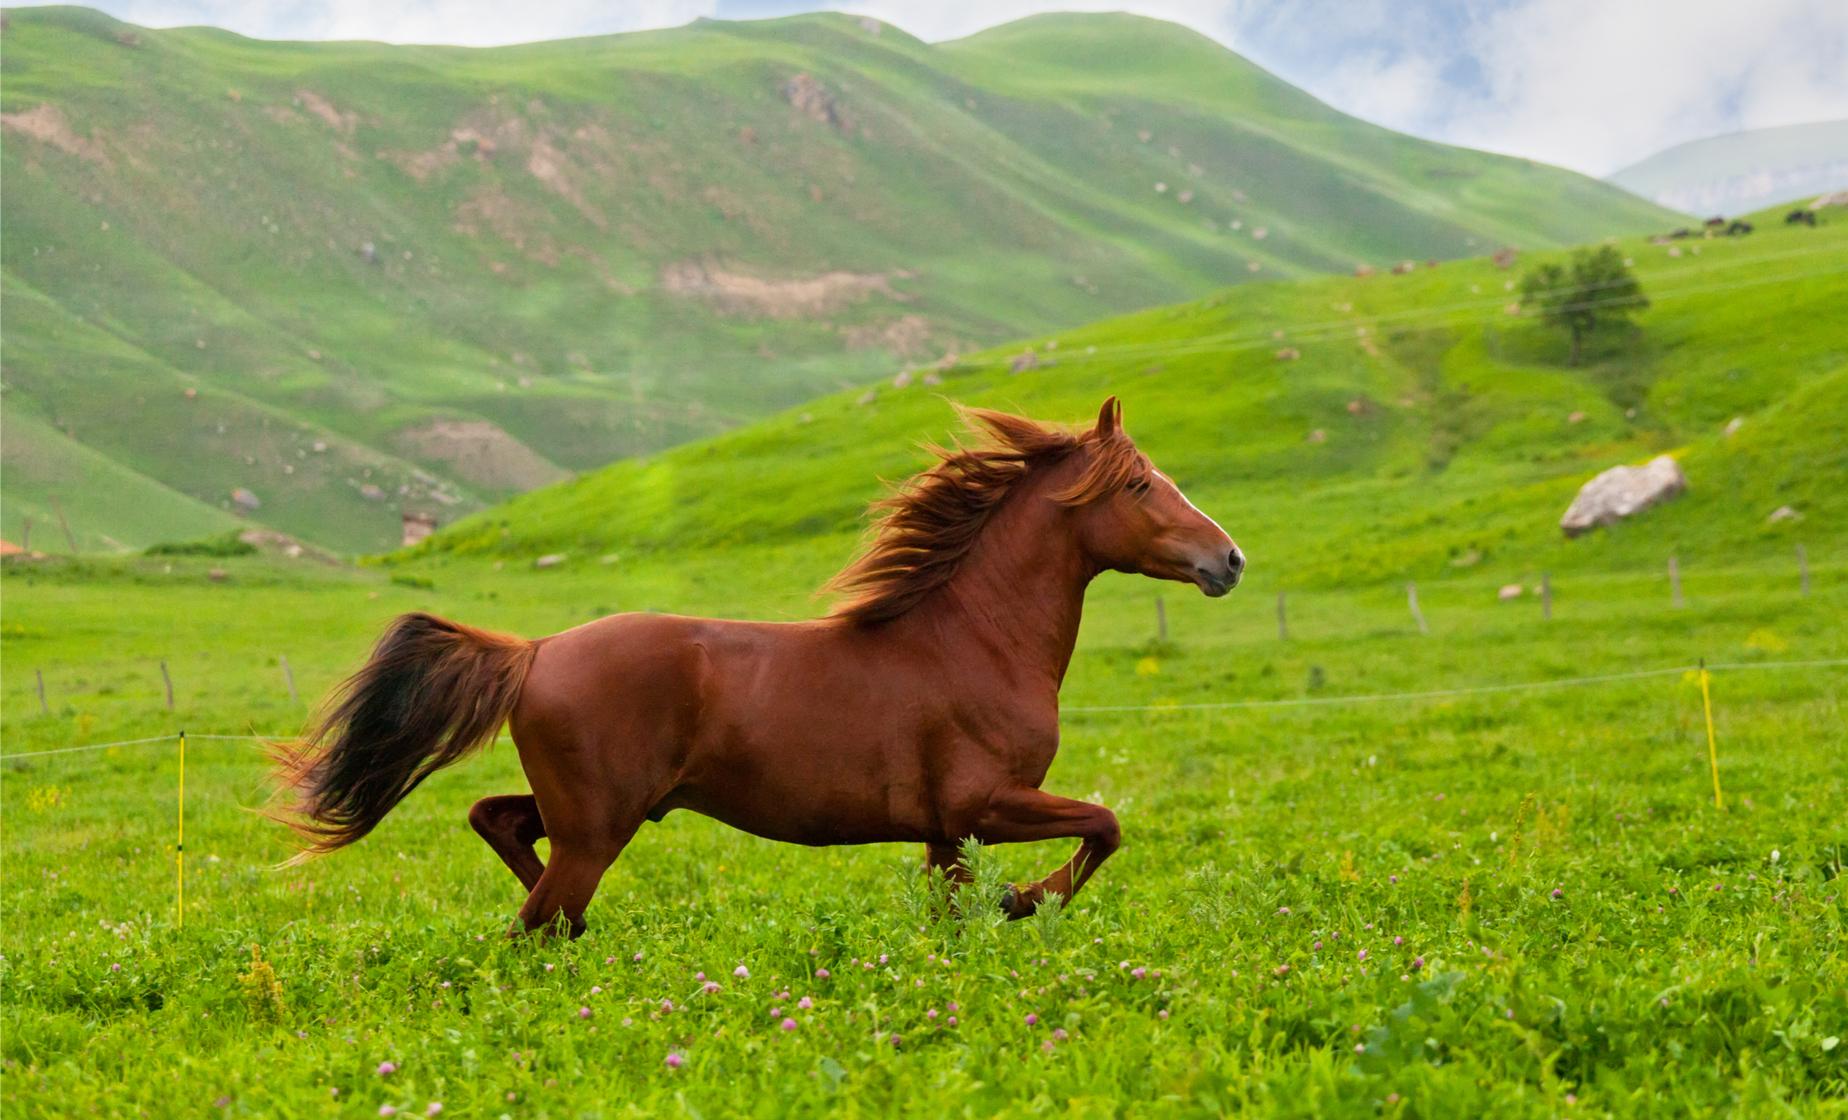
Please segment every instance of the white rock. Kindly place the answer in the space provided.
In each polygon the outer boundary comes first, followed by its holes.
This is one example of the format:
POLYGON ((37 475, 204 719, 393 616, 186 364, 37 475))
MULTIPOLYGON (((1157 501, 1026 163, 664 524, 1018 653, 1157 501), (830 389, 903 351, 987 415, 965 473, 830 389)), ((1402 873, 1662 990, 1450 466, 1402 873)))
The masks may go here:
POLYGON ((566 554, 547 554, 534 559, 534 567, 540 569, 555 567, 563 563, 566 558, 566 554))
POLYGON ((1800 520, 1803 514, 1788 505, 1782 505, 1767 516, 1768 523, 1776 523, 1800 520))
POLYGON ((1523 593, 1524 589, 1520 583, 1503 585, 1498 592, 1498 600, 1503 601, 1509 601, 1520 597, 1523 593))
POLYGON ((1685 476, 1672 457, 1662 454, 1642 467, 1618 466, 1602 472, 1583 486, 1560 521, 1561 530, 1569 537, 1576 537, 1602 526, 1610 525, 1683 493, 1688 485, 1685 476))

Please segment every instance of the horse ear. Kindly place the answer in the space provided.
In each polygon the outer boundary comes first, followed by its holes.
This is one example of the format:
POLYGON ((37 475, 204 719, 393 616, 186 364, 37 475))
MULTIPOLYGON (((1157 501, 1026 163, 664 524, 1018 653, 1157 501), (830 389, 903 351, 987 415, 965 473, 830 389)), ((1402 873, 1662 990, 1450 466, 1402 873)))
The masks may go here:
POLYGON ((1103 403, 1096 424, 1096 434, 1100 439, 1113 437, 1121 432, 1122 409, 1118 398, 1113 395, 1103 403))

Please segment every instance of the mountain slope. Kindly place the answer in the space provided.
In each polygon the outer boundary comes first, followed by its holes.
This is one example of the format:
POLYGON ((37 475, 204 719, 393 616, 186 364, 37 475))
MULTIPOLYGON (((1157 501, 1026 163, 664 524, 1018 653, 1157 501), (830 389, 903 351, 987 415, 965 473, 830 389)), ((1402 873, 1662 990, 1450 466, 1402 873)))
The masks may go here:
MULTIPOLYGON (((1557 169, 1415 141, 1340 115, 1199 36, 1156 21, 1116 16, 1044 16, 936 47, 871 21, 828 15, 479 50, 344 43, 265 43, 207 29, 148 31, 79 8, 10 11, 1 52, 8 400, 154 484, 224 513, 234 486, 258 494, 257 520, 333 547, 366 551, 394 543, 400 507, 453 516, 548 479, 707 434, 911 361, 1199 294, 1233 282, 1352 270, 1356 263, 1465 256, 1505 244, 1542 246, 1670 224, 1672 217, 1615 189, 1557 169)), ((148 533, 106 521, 78 527, 88 540, 146 544, 148 533)))
MULTIPOLYGON (((915 442, 942 438, 953 422, 943 398, 1078 421, 1107 393, 1121 394, 1132 433, 1254 556, 1254 576, 1273 587, 1348 585, 1388 579, 1535 579, 1541 571, 1657 570, 1671 552, 1692 568, 1788 559, 1791 543, 1805 540, 1818 558, 1848 541, 1848 498, 1838 483, 1848 469, 1848 339, 1832 328, 1831 310, 1848 295, 1848 224, 1833 223, 1695 243, 1623 242, 1654 305, 1632 330, 1599 335, 1582 368, 1565 366, 1565 339, 1507 308, 1517 272, 1477 259, 1406 274, 1248 285, 1199 301, 1095 324, 1041 344, 1039 368, 1011 374, 1006 350, 972 357, 930 388, 910 379, 865 398, 849 392, 725 435, 534 492, 457 524, 398 561, 421 565, 525 562, 542 553, 565 553, 563 572, 607 562, 610 594, 712 571, 747 583, 771 552, 793 557, 816 581, 846 559, 877 478, 900 478, 923 465, 915 442), (1556 523, 1580 484, 1605 467, 1669 451, 1690 475, 1689 494, 1616 529, 1565 541, 1556 523), (1766 520, 1787 504, 1798 518, 1766 520)), ((792 614, 814 606, 787 598, 792 614)))
POLYGON ((1831 121, 1747 131, 1702 139, 1668 148, 1608 176, 1608 181, 1671 208, 1692 213, 1733 215, 1786 202, 1805 201, 1829 191, 1848 189, 1848 121, 1831 121))

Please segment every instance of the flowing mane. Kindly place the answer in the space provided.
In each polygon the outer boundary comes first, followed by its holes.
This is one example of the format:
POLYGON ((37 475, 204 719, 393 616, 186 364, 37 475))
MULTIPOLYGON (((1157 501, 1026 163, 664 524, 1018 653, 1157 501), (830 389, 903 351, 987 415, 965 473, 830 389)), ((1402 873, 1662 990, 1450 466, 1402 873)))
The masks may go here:
POLYGON ((1020 416, 976 408, 958 408, 969 430, 978 438, 974 445, 925 446, 939 461, 869 507, 878 517, 867 550, 830 581, 825 589, 844 595, 830 614, 857 623, 876 623, 900 616, 949 579, 975 543, 988 518, 1021 479, 1088 446, 1094 452, 1081 477, 1052 498, 1065 505, 1087 504, 1149 470, 1148 461, 1118 426, 1105 435, 1097 427, 1081 432, 1047 426, 1020 416))

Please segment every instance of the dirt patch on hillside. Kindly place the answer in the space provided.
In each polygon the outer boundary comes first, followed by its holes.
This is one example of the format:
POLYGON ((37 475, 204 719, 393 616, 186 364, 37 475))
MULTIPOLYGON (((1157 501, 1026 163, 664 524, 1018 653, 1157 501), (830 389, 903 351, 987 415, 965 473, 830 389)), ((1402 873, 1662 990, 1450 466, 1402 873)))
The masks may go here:
POLYGON ((755 276, 699 261, 683 261, 668 265, 661 273, 662 287, 671 294, 705 301, 725 313, 783 319, 822 317, 876 296, 900 303, 907 298, 890 286, 889 280, 909 273, 857 273, 837 270, 810 277, 777 279, 755 276))
POLYGON ((468 236, 481 236, 485 231, 506 242, 523 255, 551 268, 558 264, 560 253, 553 240, 537 230, 544 222, 544 215, 510 196, 496 184, 477 188, 455 210, 454 230, 468 236))
POLYGON ((523 491, 568 477, 569 473, 542 457, 495 424, 482 420, 438 420, 398 431, 392 439, 402 451, 417 458, 444 463, 459 477, 474 486, 501 491, 523 491))
POLYGON ((910 359, 933 352, 933 326, 924 316, 906 313, 898 318, 875 323, 843 327, 840 332, 850 349, 884 349, 901 358, 910 359))
POLYGON ((0 129, 17 133, 93 163, 107 164, 109 160, 101 145, 94 139, 78 135, 71 127, 63 112, 55 105, 45 103, 17 113, 0 113, 0 129))
POLYGON ((830 126, 844 135, 851 134, 852 122, 835 93, 809 73, 799 73, 782 83, 781 91, 785 99, 795 110, 812 119, 830 126))
POLYGON ((294 95, 301 107, 344 135, 350 135, 354 132, 358 116, 352 112, 341 112, 325 97, 313 91, 299 88, 294 95))

